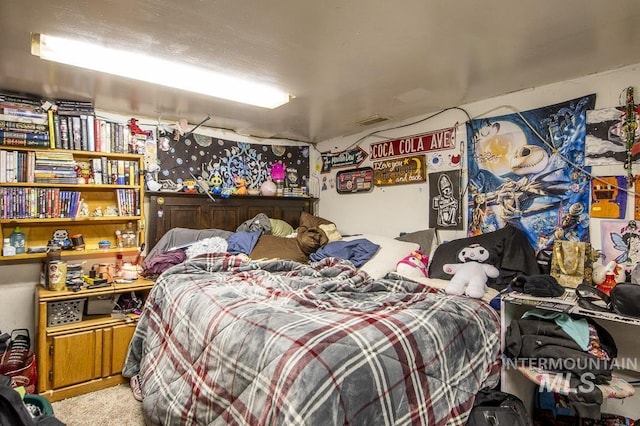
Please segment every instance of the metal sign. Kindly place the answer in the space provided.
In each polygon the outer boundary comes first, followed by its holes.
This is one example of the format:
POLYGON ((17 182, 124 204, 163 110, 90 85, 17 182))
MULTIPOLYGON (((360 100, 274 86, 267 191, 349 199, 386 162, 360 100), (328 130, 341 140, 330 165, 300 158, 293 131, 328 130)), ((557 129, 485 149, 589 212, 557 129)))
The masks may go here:
POLYGON ((451 149, 456 147, 455 136, 456 134, 455 127, 434 132, 411 136, 399 139, 386 141, 370 145, 371 160, 383 158, 422 153, 425 152, 451 149))
POLYGON ((383 186, 426 182, 426 155, 420 155, 386 160, 373 163, 373 178, 376 186, 383 186))

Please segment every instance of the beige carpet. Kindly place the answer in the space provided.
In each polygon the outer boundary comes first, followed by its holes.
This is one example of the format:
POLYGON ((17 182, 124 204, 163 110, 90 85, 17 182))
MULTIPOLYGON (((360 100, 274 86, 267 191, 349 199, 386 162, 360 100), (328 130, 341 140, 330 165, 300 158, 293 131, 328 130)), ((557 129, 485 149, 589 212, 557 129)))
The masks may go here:
POLYGON ((127 383, 117 386, 52 403, 55 417, 70 426, 145 426, 142 411, 142 403, 135 400, 127 383))

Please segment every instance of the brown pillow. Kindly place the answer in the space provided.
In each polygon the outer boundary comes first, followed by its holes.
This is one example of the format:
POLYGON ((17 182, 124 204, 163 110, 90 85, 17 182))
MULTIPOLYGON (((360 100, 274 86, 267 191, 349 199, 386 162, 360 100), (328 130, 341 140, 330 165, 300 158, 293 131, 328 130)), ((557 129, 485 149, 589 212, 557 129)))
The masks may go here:
POLYGON ((299 226, 309 228, 315 228, 321 225, 334 224, 330 221, 321 217, 312 215, 306 212, 302 212, 300 218, 300 222, 299 226))
POLYGON ((308 255, 316 251, 321 247, 328 243, 329 239, 327 235, 324 231, 317 227, 313 227, 311 228, 299 228, 296 238, 299 244, 301 251, 308 255))
POLYGON ((266 234, 262 234, 251 252, 250 257, 255 260, 264 258, 271 259, 276 258, 281 259, 292 260, 303 263, 308 263, 309 260, 307 255, 302 251, 296 238, 288 238, 275 236, 266 234))

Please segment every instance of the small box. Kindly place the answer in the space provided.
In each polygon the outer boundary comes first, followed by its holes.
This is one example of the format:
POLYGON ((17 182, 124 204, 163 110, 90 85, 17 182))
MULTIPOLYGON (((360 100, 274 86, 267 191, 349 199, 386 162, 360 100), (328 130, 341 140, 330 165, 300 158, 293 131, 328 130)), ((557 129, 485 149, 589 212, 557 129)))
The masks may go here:
POLYGON ((48 327, 73 323, 80 322, 82 319, 83 310, 86 299, 82 298, 83 299, 77 299, 51 302, 47 302, 47 325, 48 327))
POLYGON ((111 313, 115 306, 117 301, 117 295, 101 295, 101 296, 88 297, 85 309, 85 315, 106 315, 111 313))

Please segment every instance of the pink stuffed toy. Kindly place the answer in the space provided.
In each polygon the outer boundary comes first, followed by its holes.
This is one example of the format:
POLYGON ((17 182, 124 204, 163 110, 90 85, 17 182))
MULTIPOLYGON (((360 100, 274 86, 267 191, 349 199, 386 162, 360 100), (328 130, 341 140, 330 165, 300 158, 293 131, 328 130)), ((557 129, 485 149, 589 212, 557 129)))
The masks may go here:
POLYGON ((427 256, 419 250, 415 250, 410 254, 399 261, 396 266, 396 272, 409 278, 421 278, 428 277, 427 267, 428 263, 428 256, 427 256))

